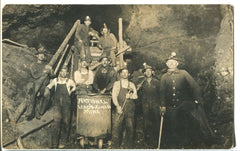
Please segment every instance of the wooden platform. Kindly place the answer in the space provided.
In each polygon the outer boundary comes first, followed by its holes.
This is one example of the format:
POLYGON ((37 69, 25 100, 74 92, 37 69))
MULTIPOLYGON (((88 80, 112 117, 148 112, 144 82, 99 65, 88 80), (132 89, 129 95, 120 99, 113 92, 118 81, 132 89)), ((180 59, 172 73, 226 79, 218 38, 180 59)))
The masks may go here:
POLYGON ((3 147, 5 147, 15 142, 19 138, 23 138, 28 135, 36 131, 49 124, 53 121, 53 116, 51 115, 53 115, 51 111, 46 112, 43 116, 42 116, 40 120, 38 120, 34 118, 34 119, 30 121, 26 121, 16 124, 15 127, 18 133, 18 136, 17 137, 12 139, 12 140, 5 144, 3 144, 3 147))
POLYGON ((19 134, 23 134, 23 135, 35 130, 44 126, 50 123, 53 119, 52 113, 53 112, 49 111, 47 112, 42 116, 40 120, 38 120, 34 118, 33 120, 29 121, 25 121, 20 123, 16 125, 17 130, 21 133, 19 134))

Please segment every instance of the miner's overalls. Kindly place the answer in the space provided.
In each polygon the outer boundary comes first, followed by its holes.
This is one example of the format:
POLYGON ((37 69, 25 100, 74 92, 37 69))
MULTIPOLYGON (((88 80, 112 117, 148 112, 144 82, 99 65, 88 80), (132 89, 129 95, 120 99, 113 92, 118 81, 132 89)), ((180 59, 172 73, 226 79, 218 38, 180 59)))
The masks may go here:
POLYGON ((57 87, 55 93, 52 110, 53 110, 53 118, 54 120, 51 126, 52 126, 52 136, 51 134, 52 146, 53 148, 57 148, 59 144, 60 137, 63 136, 65 139, 66 140, 68 136, 69 127, 68 127, 70 123, 70 115, 71 101, 67 88, 66 84, 57 84, 57 87))
MULTIPOLYGON (((126 103, 123 109, 123 112, 119 118, 119 113, 113 113, 113 121, 112 138, 113 148, 119 148, 121 144, 124 130, 126 130, 125 138, 124 143, 127 149, 128 148, 132 148, 133 146, 134 140, 133 142, 134 124, 134 118, 135 104, 133 100, 131 99, 127 99, 126 103)), ((118 97, 118 102, 121 107, 122 107, 126 98, 126 94, 128 93, 128 89, 127 88, 123 88, 122 85, 121 80, 120 82, 120 89, 118 97)))

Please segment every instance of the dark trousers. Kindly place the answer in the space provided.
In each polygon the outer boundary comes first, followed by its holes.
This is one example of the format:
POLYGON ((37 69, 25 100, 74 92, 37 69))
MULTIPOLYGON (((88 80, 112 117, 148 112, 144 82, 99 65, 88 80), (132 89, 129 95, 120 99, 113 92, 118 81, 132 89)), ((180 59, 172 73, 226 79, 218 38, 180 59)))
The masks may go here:
POLYGON ((78 68, 79 58, 80 60, 84 58, 85 58, 89 64, 92 60, 92 58, 89 45, 88 44, 84 44, 80 42, 76 41, 75 40, 74 46, 75 44, 74 57, 74 70, 75 72, 78 68))
POLYGON ((51 132, 52 148, 58 148, 60 138, 65 138, 63 139, 66 143, 68 141, 69 133, 70 116, 71 112, 70 107, 72 107, 68 104, 64 104, 62 105, 57 105, 53 107, 52 108, 53 117, 54 121, 51 123, 51 127, 52 131, 51 132))
POLYGON ((39 86, 39 79, 34 82, 29 82, 26 87, 25 92, 26 96, 24 101, 21 105, 16 111, 15 120, 16 121, 18 120, 25 109, 26 109, 26 113, 25 111, 26 116, 28 119, 32 119, 35 115, 39 117, 41 114, 42 116, 45 111, 47 104, 48 106, 48 101, 49 99, 47 95, 47 97, 43 96, 45 88, 49 81, 49 80, 47 77, 42 84, 42 85, 38 91, 36 88, 38 84, 39 86))
POLYGON ((113 113, 112 128, 112 148, 120 148, 121 143, 123 142, 124 144, 124 148, 133 148, 134 144, 133 136, 134 134, 134 114, 135 106, 133 101, 129 103, 126 103, 126 104, 121 115, 121 116, 115 112, 113 113), (126 130, 125 137, 124 142, 123 139, 124 130, 126 130))
MULTIPOLYGON (((200 106, 198 106, 193 102, 186 101, 182 103, 182 104, 175 108, 168 107, 166 112, 164 116, 163 130, 162 145, 165 148, 169 148, 176 149, 184 147, 196 141, 203 136, 204 132, 201 127, 202 126, 206 127, 208 124, 206 117, 200 112, 199 113, 200 106), (205 119, 203 124, 203 119, 205 119)), ((209 128, 207 133, 210 134, 210 130, 209 128)))
POLYGON ((158 105, 150 100, 144 100, 142 103, 143 118, 144 128, 144 132, 145 142, 152 146, 156 146, 157 148, 158 136, 159 132, 160 118, 159 113, 159 109, 158 105), (144 102, 145 101, 147 102, 144 102))

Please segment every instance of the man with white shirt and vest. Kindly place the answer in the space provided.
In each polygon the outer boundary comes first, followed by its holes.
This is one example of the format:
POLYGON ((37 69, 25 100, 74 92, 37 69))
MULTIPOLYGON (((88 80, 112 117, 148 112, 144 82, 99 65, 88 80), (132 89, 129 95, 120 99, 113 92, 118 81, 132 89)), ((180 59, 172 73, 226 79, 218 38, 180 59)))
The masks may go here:
POLYGON ((81 61, 77 71, 74 72, 74 80, 76 84, 76 94, 79 95, 85 95, 92 92, 92 86, 94 78, 94 75, 92 71, 90 70, 89 69, 89 65, 85 58, 84 58, 82 59, 81 60, 81 61))
POLYGON ((128 80, 129 74, 128 69, 125 67, 119 70, 119 71, 121 79, 120 80, 115 82, 113 86, 112 95, 112 97, 113 103, 116 108, 114 111, 113 115, 112 132, 112 148, 120 148, 121 143, 123 139, 123 133, 125 129, 126 131, 124 143, 126 148, 133 148, 134 142, 133 138, 134 130, 134 122, 135 104, 134 100, 138 98, 136 88, 134 84, 128 80))
POLYGON ((160 102, 161 106, 160 110, 160 114, 167 113, 164 114, 163 131, 163 140, 162 147, 167 148, 177 149, 186 147, 186 145, 189 145, 203 136, 210 138, 214 138, 214 134, 211 129, 206 118, 206 116, 202 107, 202 100, 200 87, 190 74, 186 71, 177 68, 179 63, 179 58, 176 57, 176 53, 174 51, 166 62, 168 70, 161 78, 160 87, 160 102))
POLYGON ((61 136, 61 131, 59 130, 62 129, 64 133, 62 133, 63 134, 67 134, 66 137, 68 134, 70 121, 71 105, 71 100, 70 96, 73 91, 75 91, 76 87, 74 81, 71 81, 73 80, 67 78, 67 68, 63 67, 60 72, 58 78, 53 79, 50 83, 46 88, 45 91, 45 95, 49 95, 50 91, 50 90, 54 91, 54 96, 52 101, 52 105, 51 109, 53 114, 53 118, 54 120, 51 126, 52 126, 51 141, 52 139, 52 148, 58 148, 59 146, 59 140, 61 136))

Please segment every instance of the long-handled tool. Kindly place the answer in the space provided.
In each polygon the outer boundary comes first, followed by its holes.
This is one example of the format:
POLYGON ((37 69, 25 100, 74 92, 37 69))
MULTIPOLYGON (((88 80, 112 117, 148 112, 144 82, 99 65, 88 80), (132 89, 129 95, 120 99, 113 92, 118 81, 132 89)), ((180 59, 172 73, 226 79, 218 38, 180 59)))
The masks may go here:
MULTIPOLYGON (((128 99, 126 97, 125 99, 122 107, 122 112, 124 108, 128 99)), ((133 91, 130 87, 128 92, 129 94, 133 93, 133 91)), ((123 113, 121 114, 119 114, 118 119, 120 118, 123 113)))
MULTIPOLYGON (((123 111, 123 110, 125 106, 127 99, 125 99, 125 100, 122 107, 122 111, 123 111)), ((124 113, 122 112, 123 113, 121 114, 119 114, 118 119, 120 119, 121 115, 124 113)))
POLYGON ((164 116, 163 112, 161 115, 161 119, 160 126, 159 135, 158 148, 156 149, 160 149, 161 141, 162 132, 163 122, 163 114, 164 116))

